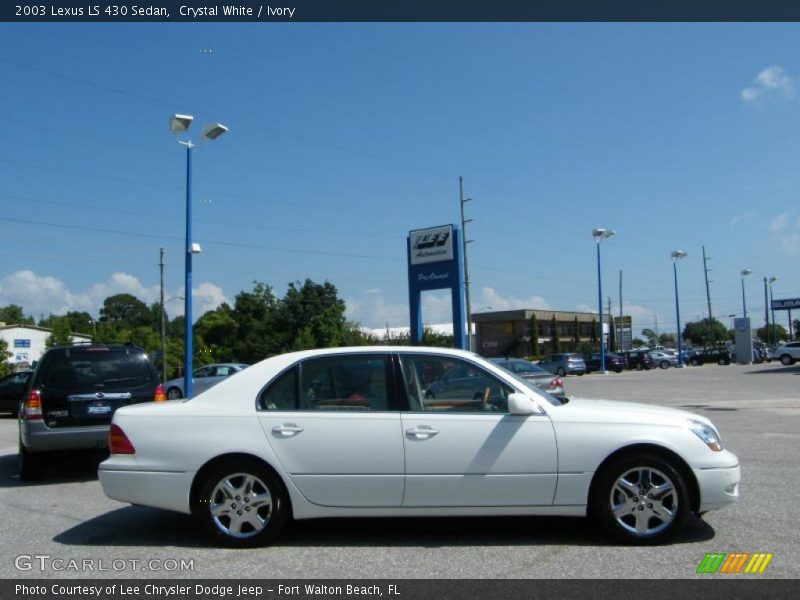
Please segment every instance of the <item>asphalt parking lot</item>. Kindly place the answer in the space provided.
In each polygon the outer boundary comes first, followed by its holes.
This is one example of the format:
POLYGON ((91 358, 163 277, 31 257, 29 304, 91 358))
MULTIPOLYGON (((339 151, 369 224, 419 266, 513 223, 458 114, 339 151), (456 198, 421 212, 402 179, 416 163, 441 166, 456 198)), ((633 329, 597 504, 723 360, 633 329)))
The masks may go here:
POLYGON ((565 384, 569 395, 639 401, 684 408, 710 417, 721 431, 725 445, 739 456, 744 470, 740 501, 732 507, 706 515, 705 521, 693 517, 684 531, 668 546, 638 548, 613 545, 582 518, 358 519, 296 522, 273 547, 238 551, 210 547, 191 517, 159 510, 125 505, 105 498, 96 477, 96 461, 66 457, 56 458, 39 483, 23 484, 17 476, 17 424, 10 416, 0 416, 0 521, 4 526, 0 573, 1 578, 97 577, 206 578, 656 578, 727 577, 723 575, 695 575, 695 570, 707 552, 772 552, 774 556, 762 577, 799 578, 800 556, 795 528, 800 516, 800 365, 785 367, 774 363, 749 366, 731 365, 567 377, 565 384), (70 559, 77 559, 80 569, 68 569, 70 559))

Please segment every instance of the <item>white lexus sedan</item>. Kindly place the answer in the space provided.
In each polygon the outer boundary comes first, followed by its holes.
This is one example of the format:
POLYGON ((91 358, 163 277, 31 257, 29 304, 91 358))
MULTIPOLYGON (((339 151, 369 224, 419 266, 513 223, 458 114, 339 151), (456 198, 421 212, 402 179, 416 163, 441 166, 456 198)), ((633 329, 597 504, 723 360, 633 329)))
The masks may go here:
POLYGON ((546 394, 540 388, 471 353, 458 350, 416 347, 357 347, 307 351, 276 356, 260 362, 190 400, 135 405, 116 410, 110 432, 111 457, 100 465, 99 477, 106 495, 120 501, 194 514, 216 542, 229 546, 249 546, 271 542, 289 520, 328 517, 543 515, 591 516, 611 535, 628 544, 666 541, 692 512, 700 514, 736 502, 741 471, 737 457, 722 446, 720 435, 707 418, 683 411, 645 404, 574 399, 564 402, 546 394))

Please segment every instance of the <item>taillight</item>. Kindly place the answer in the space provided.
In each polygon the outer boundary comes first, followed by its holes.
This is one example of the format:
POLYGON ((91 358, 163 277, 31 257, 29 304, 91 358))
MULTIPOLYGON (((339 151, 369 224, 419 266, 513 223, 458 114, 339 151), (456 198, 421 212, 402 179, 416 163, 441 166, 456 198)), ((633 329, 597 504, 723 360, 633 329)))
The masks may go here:
POLYGON ((155 389, 153 401, 156 402, 161 402, 166 401, 166 397, 163 386, 160 384, 158 384, 155 389))
POLYGON ((112 423, 109 432, 109 448, 111 454, 135 454, 135 449, 123 430, 117 425, 112 423))
POLYGON ((552 387, 561 387, 563 386, 563 382, 561 378, 553 378, 555 379, 551 380, 550 385, 552 387))
POLYGON ((43 418, 42 412, 41 395, 39 389, 32 389, 29 394, 24 406, 24 418, 27 420, 35 420, 43 418))

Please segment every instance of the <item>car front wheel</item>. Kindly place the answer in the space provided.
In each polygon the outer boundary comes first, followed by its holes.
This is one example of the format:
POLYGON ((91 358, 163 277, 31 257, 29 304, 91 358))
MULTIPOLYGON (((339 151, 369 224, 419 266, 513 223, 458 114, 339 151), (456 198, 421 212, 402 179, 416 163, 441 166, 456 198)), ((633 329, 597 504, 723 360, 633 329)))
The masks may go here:
POLYGON ((194 510, 208 534, 219 544, 231 547, 249 547, 268 544, 278 535, 287 522, 289 513, 288 498, 276 476, 256 460, 242 459, 223 463, 212 470, 201 484, 194 510))
POLYGON ((620 541, 633 544, 649 544, 662 542, 680 528, 690 511, 688 490, 684 479, 670 462, 656 455, 624 456, 614 461, 603 470, 594 486, 591 501, 592 513, 601 527, 620 541))
POLYGON ((669 368, 670 365, 668 361, 662 361, 660 364, 660 368, 665 369, 669 368))
POLYGON ((566 375, 566 372, 564 368, 562 367, 558 367, 556 373, 558 376, 563 377, 566 375))

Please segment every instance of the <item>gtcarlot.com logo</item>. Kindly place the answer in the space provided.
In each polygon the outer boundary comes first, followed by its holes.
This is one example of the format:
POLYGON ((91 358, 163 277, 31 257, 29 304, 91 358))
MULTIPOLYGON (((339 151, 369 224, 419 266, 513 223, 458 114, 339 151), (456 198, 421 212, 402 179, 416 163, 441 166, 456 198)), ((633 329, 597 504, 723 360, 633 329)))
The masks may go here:
POLYGON ((696 569, 696 573, 705 574, 760 574, 765 571, 773 556, 773 553, 750 553, 738 552, 736 553, 706 553, 704 557, 696 569))

